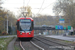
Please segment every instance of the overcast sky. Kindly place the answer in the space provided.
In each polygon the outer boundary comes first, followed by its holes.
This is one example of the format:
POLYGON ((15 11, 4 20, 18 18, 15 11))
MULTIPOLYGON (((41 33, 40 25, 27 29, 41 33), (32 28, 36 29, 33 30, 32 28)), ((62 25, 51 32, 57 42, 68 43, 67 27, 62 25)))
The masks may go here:
POLYGON ((48 15, 54 15, 53 11, 52 11, 53 6, 56 1, 56 0, 44 0, 44 3, 43 3, 43 0, 5 0, 3 5, 1 6, 11 11, 13 11, 17 15, 19 9, 18 8, 22 7, 23 5, 26 6, 28 5, 31 6, 32 9, 32 13, 37 14, 37 13, 40 13, 40 14, 48 14, 48 15), (42 9, 40 9, 41 5, 42 5, 42 9), (44 4, 42 5, 42 3, 44 4), (41 10, 39 11, 39 9, 41 10), (24 3, 24 4, 23 4, 24 3), (49 5, 49 6, 48 6, 49 5), (45 7, 46 7, 46 8, 45 7), (45 8, 45 9, 44 8, 45 8))

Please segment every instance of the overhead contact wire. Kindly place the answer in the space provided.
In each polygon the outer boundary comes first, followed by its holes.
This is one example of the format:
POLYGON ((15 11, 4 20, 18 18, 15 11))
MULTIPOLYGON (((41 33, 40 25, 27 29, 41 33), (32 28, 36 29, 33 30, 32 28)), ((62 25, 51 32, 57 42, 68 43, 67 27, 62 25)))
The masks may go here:
POLYGON ((45 0, 43 0, 42 4, 38 12, 39 13, 43 5, 45 0))
POLYGON ((29 0, 27 4, 27 7, 28 5, 30 1, 31 0, 29 0))
POLYGON ((54 3, 52 3, 50 4, 44 8, 43 8, 41 12, 51 5, 54 3))

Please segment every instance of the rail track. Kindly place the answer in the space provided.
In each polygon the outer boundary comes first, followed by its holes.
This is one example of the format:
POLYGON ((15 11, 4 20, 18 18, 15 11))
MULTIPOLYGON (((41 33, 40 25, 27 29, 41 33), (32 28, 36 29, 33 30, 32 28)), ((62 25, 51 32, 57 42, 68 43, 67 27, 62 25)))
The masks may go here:
POLYGON ((53 39, 48 39, 45 37, 41 36, 37 36, 35 37, 34 37, 32 41, 37 41, 39 42, 34 42, 37 44, 42 47, 46 50, 50 50, 54 48, 54 49, 55 50, 74 50, 74 48, 71 48, 73 47, 75 47, 68 44, 66 44, 60 43, 53 39), (63 48, 61 47, 67 47, 67 49, 63 48), (52 46, 53 48, 51 48, 52 46), (57 47, 56 48, 56 46, 57 46, 57 47), (71 47, 70 47, 70 46, 71 46, 71 47))
POLYGON ((56 45, 60 46, 58 45, 65 46, 69 45, 70 44, 66 44, 60 43, 52 39, 48 39, 45 37, 41 37, 39 36, 34 38, 48 45, 53 46, 53 45, 56 46, 54 45, 58 46, 56 45), (48 42, 48 43, 47 44, 47 42, 48 42))
POLYGON ((20 42, 20 48, 21 46, 22 50, 26 50, 25 49, 22 45, 21 40, 20 42))
POLYGON ((48 38, 42 36, 35 36, 31 41, 18 41, 19 43, 18 44, 20 44, 20 46, 22 48, 22 50, 74 50, 74 48, 71 48, 69 46, 72 46, 67 44, 59 43, 59 42, 57 42, 57 40, 54 39, 48 38), (65 47, 65 46, 68 47, 67 49, 64 48, 61 48, 62 46, 65 47), (69 49, 68 49, 69 48, 69 49))
POLYGON ((29 41, 20 41, 20 46, 22 49, 23 50, 44 50, 44 49, 34 43, 35 42, 29 41))

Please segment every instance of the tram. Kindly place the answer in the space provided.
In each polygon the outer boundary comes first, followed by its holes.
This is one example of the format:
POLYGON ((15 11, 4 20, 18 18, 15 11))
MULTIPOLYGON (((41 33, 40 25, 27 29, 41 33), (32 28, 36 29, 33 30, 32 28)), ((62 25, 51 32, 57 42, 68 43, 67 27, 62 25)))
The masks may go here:
POLYGON ((31 40, 34 36, 34 22, 33 24, 34 20, 31 18, 27 17, 25 18, 23 17, 18 19, 16 24, 17 26, 17 38, 22 39, 27 39, 31 40))

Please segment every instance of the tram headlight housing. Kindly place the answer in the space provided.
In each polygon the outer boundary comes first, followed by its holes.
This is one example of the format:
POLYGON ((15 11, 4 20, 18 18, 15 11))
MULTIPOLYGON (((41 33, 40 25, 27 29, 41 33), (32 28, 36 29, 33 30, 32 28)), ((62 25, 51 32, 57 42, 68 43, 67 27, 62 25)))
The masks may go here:
POLYGON ((22 34, 22 32, 19 33, 22 34))
POLYGON ((30 31, 29 34, 31 34, 30 31))

